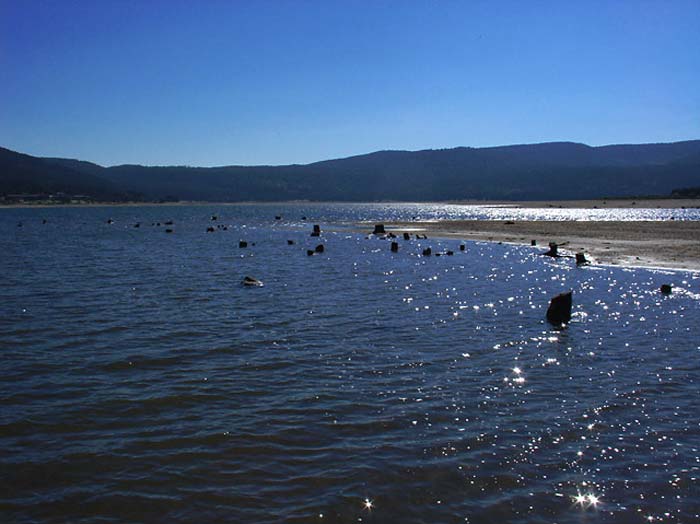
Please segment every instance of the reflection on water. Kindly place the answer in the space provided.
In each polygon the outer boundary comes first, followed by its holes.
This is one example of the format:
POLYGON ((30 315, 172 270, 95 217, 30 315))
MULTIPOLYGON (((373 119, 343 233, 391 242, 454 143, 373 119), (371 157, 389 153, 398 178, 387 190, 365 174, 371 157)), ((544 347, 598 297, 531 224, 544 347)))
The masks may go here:
POLYGON ((399 253, 391 253, 388 241, 323 228, 347 220, 388 220, 391 214, 431 216, 452 211, 398 206, 375 218, 376 206, 295 206, 2 210, 0 217, 3 285, 0 289, 0 480, 0 515, 2 522, 210 522, 692 522, 699 519, 700 415, 696 402, 700 368, 700 277, 689 273, 574 266, 571 261, 545 259, 529 248, 468 242, 466 252, 458 251, 459 240, 400 240, 399 253), (549 297, 568 288, 574 291, 574 319, 566 329, 553 329, 543 321, 549 297), (228 229, 207 233, 214 212, 228 229), (263 280, 264 288, 240 285, 246 274, 263 280), (419 256, 430 245, 434 253, 454 250, 455 256, 419 256), (308 257, 306 251, 323 241, 325 252, 308 257), (173 219, 172 235, 153 223, 173 219), (322 224, 321 238, 308 237, 313 223, 322 224), (674 285, 670 297, 657 292, 662 282, 674 285))

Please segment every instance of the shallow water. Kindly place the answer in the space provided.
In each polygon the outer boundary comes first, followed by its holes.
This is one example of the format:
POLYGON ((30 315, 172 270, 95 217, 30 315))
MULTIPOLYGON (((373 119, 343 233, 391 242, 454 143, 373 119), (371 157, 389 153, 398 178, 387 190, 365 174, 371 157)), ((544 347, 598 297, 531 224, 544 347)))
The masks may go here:
POLYGON ((460 253, 458 240, 400 240, 399 253, 391 254, 388 242, 331 227, 350 222, 454 215, 438 206, 317 205, 14 209, 0 209, 0 360, 0 522, 560 522, 694 522, 700 519, 700 407, 700 274, 575 266, 569 259, 547 260, 531 248, 472 242, 460 253), (574 319, 566 329, 553 329, 543 321, 550 296, 567 289, 574 290, 574 319), (239 283, 246 274, 263 280, 263 288, 246 288, 239 283), (455 256, 418 256, 427 245, 435 252, 454 250, 455 256), (313 222, 326 229, 320 239, 308 237, 313 222), (663 282, 675 286, 670 297, 657 292, 663 282), (305 255, 320 241, 327 247, 323 254, 305 255), (225 224, 229 229, 206 234, 206 227, 225 224), (172 226, 150 224, 172 219, 172 226))

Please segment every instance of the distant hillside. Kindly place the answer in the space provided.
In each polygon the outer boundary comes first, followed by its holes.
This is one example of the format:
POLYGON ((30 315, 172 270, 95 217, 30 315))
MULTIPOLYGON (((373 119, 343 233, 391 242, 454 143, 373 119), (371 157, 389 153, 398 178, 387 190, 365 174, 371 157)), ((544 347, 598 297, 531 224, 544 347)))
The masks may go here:
POLYGON ((0 195, 25 194, 47 194, 64 193, 76 195, 86 195, 97 200, 122 200, 128 196, 112 182, 104 178, 96 176, 92 173, 78 171, 51 161, 18 153, 0 147, 0 195))
MULTIPOLYGON (((440 150, 406 151, 384 151, 303 165, 199 168, 125 165, 106 168, 92 163, 66 159, 33 159, 43 163, 45 180, 37 174, 43 166, 36 164, 31 178, 36 182, 59 178, 66 183, 93 184, 96 191, 138 194, 152 201, 172 196, 184 200, 225 201, 271 201, 299 199, 353 201, 412 201, 474 199, 548 200, 649 195, 668 195, 674 188, 700 186, 700 140, 663 144, 619 145, 596 147, 566 142, 479 148, 464 147, 440 150)), ((0 181, 5 177, 5 168, 0 164, 0 181)), ((22 177, 14 175, 13 180, 20 184, 22 177)))

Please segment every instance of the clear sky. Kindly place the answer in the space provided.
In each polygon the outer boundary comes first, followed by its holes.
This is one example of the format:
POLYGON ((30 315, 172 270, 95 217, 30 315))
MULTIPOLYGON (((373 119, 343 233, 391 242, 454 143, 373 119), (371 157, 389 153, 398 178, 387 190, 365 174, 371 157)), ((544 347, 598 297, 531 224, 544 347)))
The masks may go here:
POLYGON ((384 149, 420 149, 569 140, 592 144, 659 142, 700 138, 700 0, 511 1, 396 1, 130 0, 0 0, 0 146, 36 155, 79 158, 110 166, 121 163, 203 165, 303 163, 384 149))

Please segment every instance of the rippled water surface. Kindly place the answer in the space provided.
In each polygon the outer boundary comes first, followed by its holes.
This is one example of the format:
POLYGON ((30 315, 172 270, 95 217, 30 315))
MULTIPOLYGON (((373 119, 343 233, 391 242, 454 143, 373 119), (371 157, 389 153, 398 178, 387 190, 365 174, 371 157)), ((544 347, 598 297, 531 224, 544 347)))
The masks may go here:
POLYGON ((700 520, 700 274, 575 266, 569 260, 547 260, 531 248, 469 242, 461 253, 458 240, 400 240, 399 253, 390 253, 388 241, 333 227, 341 223, 450 215, 452 206, 307 205, 253 206, 0 209, 0 522, 416 522, 580 523, 585 522, 696 522, 700 520), (568 327, 555 330, 543 321, 550 296, 571 288, 574 293, 574 318, 568 327), (264 281, 264 287, 242 287, 246 274, 264 281), (419 256, 427 245, 436 253, 454 250, 454 256, 419 256), (314 222, 324 229, 320 239, 308 236, 314 222), (662 282, 674 285, 670 297, 658 293, 662 282), (325 253, 306 256, 320 242, 325 253))

